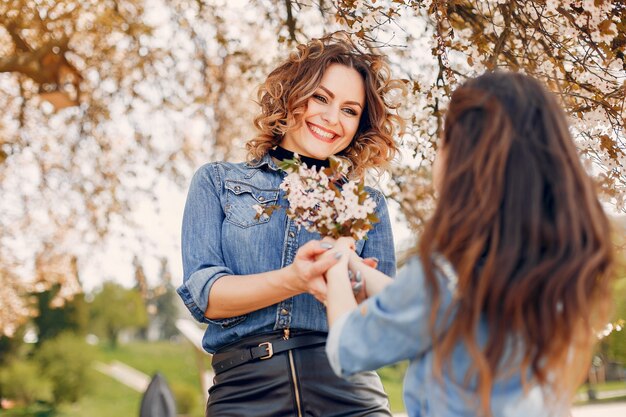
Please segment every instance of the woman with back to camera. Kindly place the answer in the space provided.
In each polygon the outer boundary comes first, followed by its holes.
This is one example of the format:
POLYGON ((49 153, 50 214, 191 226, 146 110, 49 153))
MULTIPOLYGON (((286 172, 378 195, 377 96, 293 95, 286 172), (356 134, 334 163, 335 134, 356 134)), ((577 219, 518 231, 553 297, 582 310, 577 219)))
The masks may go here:
POLYGON ((583 382, 598 329, 606 323, 611 281, 612 251, 609 222, 599 203, 592 182, 583 169, 569 131, 566 118, 555 98, 530 76, 496 71, 465 82, 452 96, 433 172, 438 201, 434 214, 426 225, 415 254, 393 282, 382 274, 360 263, 342 240, 335 243, 335 250, 344 255, 327 273, 330 332, 326 350, 334 370, 344 376, 409 359, 404 388, 405 405, 410 416, 566 417, 577 386, 583 382), (358 307, 347 284, 347 268, 363 275, 368 299, 358 307))
MULTIPOLYGON (((324 349, 328 327, 323 301, 326 289, 323 273, 337 260, 329 256, 318 257, 333 246, 317 241, 320 236, 298 228, 282 209, 268 216, 256 217, 255 205, 288 205, 279 186, 286 174, 277 167, 282 159, 291 159, 296 152, 308 166, 326 167, 330 156, 334 155, 349 162, 351 178, 361 178, 368 168, 385 168, 396 151, 393 137, 401 123, 383 96, 390 90, 403 87, 401 83, 391 79, 388 67, 381 56, 363 53, 345 37, 331 36, 300 45, 289 58, 269 74, 259 93, 261 112, 254 122, 261 133, 247 144, 249 158, 247 163, 210 163, 199 169, 192 180, 184 213, 182 236, 184 281, 178 292, 195 318, 207 324, 202 346, 213 355, 213 367, 216 374, 207 405, 206 416, 390 416, 387 398, 376 373, 364 373, 349 381, 337 377, 330 368, 324 349)), ((380 192, 367 188, 377 205, 376 214, 380 220, 368 234, 366 240, 357 241, 354 248, 359 256, 375 264, 386 275, 395 275, 395 256, 389 217, 385 200, 380 192)))

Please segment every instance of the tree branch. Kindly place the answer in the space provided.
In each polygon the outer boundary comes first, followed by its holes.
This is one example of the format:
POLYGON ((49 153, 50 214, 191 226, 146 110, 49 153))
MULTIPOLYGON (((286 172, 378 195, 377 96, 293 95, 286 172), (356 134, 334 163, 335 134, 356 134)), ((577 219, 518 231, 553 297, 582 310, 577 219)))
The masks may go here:
POLYGON ((296 21, 294 17, 293 17, 291 0, 285 0, 285 4, 287 13, 287 17, 286 24, 288 28, 289 32, 289 38, 292 42, 296 42, 296 21))
POLYGON ((66 51, 69 40, 67 37, 58 41, 47 44, 36 50, 18 53, 4 58, 0 58, 0 72, 17 72, 25 75, 32 79, 39 84, 55 83, 58 79, 57 74, 57 68, 47 68, 42 62, 45 57, 50 54, 55 54, 62 56, 64 51, 66 51), (60 48, 58 53, 53 50, 56 48, 60 48))
POLYGON ((496 68, 497 64, 498 58, 504 47, 507 39, 511 31, 511 7, 505 4, 500 4, 499 7, 501 13, 502 13, 505 23, 505 27, 499 36, 496 42, 491 56, 487 62, 487 67, 490 69, 496 68))
POLYGON ((17 30, 17 25, 13 22, 9 22, 5 27, 7 31, 11 37, 16 47, 16 49, 27 52, 32 51, 32 48, 24 41, 20 35, 17 30))

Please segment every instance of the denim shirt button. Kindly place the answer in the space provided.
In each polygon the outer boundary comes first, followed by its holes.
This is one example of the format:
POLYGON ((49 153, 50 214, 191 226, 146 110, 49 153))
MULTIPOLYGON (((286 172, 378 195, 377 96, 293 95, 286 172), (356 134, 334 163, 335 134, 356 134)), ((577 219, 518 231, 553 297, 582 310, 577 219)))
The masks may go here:
POLYGON ((280 314, 282 315, 286 315, 290 312, 287 309, 283 308, 282 310, 281 308, 280 314))
POLYGON ((295 237, 295 233, 292 231, 293 232, 289 232, 289 234, 288 234, 290 238, 294 238, 295 237))
POLYGON ((262 196, 259 196, 258 199, 260 202, 264 202, 265 200, 266 199, 262 196))

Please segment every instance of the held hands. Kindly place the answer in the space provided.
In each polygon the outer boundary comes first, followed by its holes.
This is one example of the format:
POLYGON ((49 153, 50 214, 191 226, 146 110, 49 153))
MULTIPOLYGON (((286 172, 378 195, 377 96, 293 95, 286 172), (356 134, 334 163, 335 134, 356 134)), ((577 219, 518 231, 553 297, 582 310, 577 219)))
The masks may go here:
POLYGON ((293 263, 288 267, 292 270, 290 275, 290 279, 286 284, 289 289, 297 291, 298 293, 307 292, 313 295, 319 302, 325 302, 327 289, 324 274, 327 270, 338 262, 338 257, 328 250, 333 248, 333 244, 328 241, 310 241, 298 249, 293 263))
MULTIPOLYGON (((333 244, 333 249, 326 254, 321 255, 321 257, 334 256, 342 261, 346 260, 350 267, 346 265, 348 277, 352 288, 352 292, 359 304, 367 298, 365 287, 365 281, 360 272, 352 272, 357 270, 354 265, 361 263, 375 269, 378 264, 378 259, 374 258, 369 258, 363 259, 358 256, 355 251, 355 240, 349 237, 343 237, 336 240, 329 238, 325 238, 324 241, 333 244)), ((324 278, 327 279, 328 275, 325 274, 324 278)), ((335 266, 333 263, 330 267, 335 266)), ((324 302, 325 300, 317 299, 324 302)))
MULTIPOLYGON (((374 258, 361 259, 355 252, 355 240, 346 236, 335 240, 327 237, 322 241, 311 241, 301 247, 296 254, 294 261, 290 266, 290 278, 285 285, 291 290, 299 293, 306 292, 314 296, 319 301, 325 304, 327 292, 327 284, 325 274, 331 267, 335 265, 345 256, 346 260, 353 266, 356 262, 361 262, 375 269, 379 261, 374 258)), ((364 281, 359 274, 353 273, 348 275, 357 302, 363 301, 366 297, 364 281)))

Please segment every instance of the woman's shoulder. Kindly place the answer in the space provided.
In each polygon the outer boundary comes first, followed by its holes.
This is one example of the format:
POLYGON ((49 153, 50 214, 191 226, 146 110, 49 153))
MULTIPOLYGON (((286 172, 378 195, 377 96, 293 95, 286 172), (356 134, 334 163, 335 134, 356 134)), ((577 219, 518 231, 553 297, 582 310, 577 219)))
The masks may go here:
POLYGON ((254 175, 258 175, 258 171, 259 165, 257 161, 245 162, 212 161, 206 163, 196 170, 196 175, 208 175, 214 177, 214 176, 225 177, 225 176, 242 177, 246 178, 251 177, 251 170, 254 170, 254 175))
POLYGON ((250 168, 251 164, 247 162, 240 162, 218 161, 211 161, 204 164, 198 168, 197 172, 204 172, 211 171, 216 169, 225 170, 244 170, 250 168))

